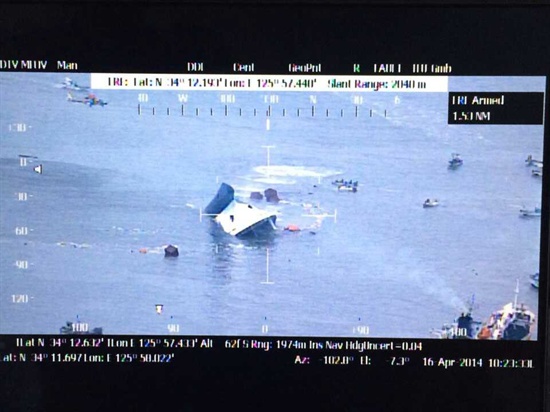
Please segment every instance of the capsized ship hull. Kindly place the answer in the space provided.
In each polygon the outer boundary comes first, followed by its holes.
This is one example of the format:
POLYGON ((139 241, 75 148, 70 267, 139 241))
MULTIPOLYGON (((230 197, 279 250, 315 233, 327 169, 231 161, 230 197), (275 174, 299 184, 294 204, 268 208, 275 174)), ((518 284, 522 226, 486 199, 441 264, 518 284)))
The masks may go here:
POLYGON ((222 183, 216 195, 208 205, 205 210, 206 214, 215 215, 215 220, 222 228, 227 233, 233 236, 241 237, 250 236, 258 236, 275 230, 276 215, 234 199, 234 189, 226 183, 222 183))

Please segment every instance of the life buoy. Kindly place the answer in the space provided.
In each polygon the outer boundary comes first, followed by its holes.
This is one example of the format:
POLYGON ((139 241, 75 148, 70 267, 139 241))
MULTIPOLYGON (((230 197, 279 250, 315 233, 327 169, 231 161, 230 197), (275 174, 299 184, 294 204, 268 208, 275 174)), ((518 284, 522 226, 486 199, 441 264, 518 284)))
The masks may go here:
POLYGON ((297 225, 291 224, 286 227, 285 228, 284 230, 293 232, 297 232, 301 230, 297 225))

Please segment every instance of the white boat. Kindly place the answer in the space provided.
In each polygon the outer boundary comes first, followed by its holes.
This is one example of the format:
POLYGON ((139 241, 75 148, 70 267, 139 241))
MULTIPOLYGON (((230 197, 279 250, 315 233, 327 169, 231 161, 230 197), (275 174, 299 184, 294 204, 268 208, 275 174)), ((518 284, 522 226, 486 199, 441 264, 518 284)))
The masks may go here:
POLYGON ((455 169, 463 165, 463 161, 458 153, 452 153, 452 157, 450 161, 449 159, 449 166, 447 166, 451 169, 455 169))
POLYGON ((542 161, 533 159, 532 155, 529 155, 525 161, 527 167, 528 166, 534 166, 542 168, 543 164, 543 162, 542 161))
POLYGON ((247 203, 239 201, 234 198, 234 189, 226 183, 222 183, 215 197, 205 209, 205 214, 215 216, 214 220, 220 225, 225 232, 233 236, 242 237, 250 235, 254 236, 264 234, 275 229, 276 215, 255 207, 247 203))
POLYGON ((543 173, 542 166, 531 170, 533 176, 538 177, 542 177, 543 175, 543 173))
POLYGON ((69 90, 80 91, 85 91, 89 89, 88 87, 79 85, 74 81, 68 77, 66 77, 63 82, 60 86, 65 89, 69 90))
POLYGON ((541 215, 541 208, 537 207, 533 208, 535 209, 525 209, 527 208, 520 209, 520 214, 525 217, 540 217, 541 215))
POLYGON ((109 103, 103 100, 104 99, 99 99, 93 94, 87 94, 89 95, 82 97, 84 98, 74 98, 70 92, 68 92, 67 95, 67 101, 73 103, 80 103, 85 104, 91 107, 94 106, 98 105, 102 107, 108 104, 109 103))
POLYGON ((358 189, 358 181, 352 181, 354 180, 346 181, 343 179, 339 179, 341 180, 336 180, 332 182, 332 185, 335 185, 339 191, 344 191, 356 193, 358 189))
POLYGON ((342 185, 338 186, 338 191, 342 191, 351 192, 355 193, 358 190, 356 185, 342 185))
POLYGON ((423 206, 424 208, 435 207, 439 205, 439 201, 436 199, 429 199, 429 198, 424 201, 423 206))
POLYGON ((539 287, 539 273, 537 273, 531 276, 531 282, 530 282, 533 287, 538 289, 539 287))

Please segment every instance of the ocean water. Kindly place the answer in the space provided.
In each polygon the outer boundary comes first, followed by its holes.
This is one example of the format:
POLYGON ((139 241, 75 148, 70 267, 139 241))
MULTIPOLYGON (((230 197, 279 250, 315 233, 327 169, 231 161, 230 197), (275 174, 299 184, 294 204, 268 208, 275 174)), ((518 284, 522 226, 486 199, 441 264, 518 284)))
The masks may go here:
MULTIPOLYGON (((0 73, 0 334, 55 334, 66 321, 78 318, 111 334, 169 334, 168 325, 178 325, 181 335, 285 335, 431 338, 430 330, 456 318, 474 295, 474 317, 482 320, 511 300, 519 278, 519 299, 537 313, 538 292, 529 285, 529 275, 539 271, 540 219, 519 217, 519 208, 541 205, 541 183, 524 164, 528 154, 542 158, 543 126, 447 125, 447 97, 446 93, 367 93, 357 112, 350 93, 318 93, 313 117, 308 93, 281 93, 268 118, 264 93, 237 92, 226 113, 218 92, 190 92, 183 111, 176 92, 151 92, 139 115, 137 91, 96 91, 97 96, 109 102, 104 108, 66 102, 66 91, 57 86, 65 77, 59 74, 0 73), (279 230, 265 239, 237 239, 226 234, 201 212, 214 195, 222 181, 232 185, 241 199, 247 200, 251 192, 275 188, 284 202, 274 205, 252 200, 255 206, 276 212, 279 230), (358 193, 339 192, 330 182, 340 178, 359 181, 358 193), (449 171, 446 165, 453 151, 461 154, 465 166, 449 171), (178 245, 179 258, 164 259, 163 245, 178 245), (422 207, 425 198, 438 198, 442 205, 429 210, 422 207), (292 234, 281 229, 293 223, 305 230, 292 234), (28 227, 28 236, 15 235, 16 227, 28 227), (26 132, 13 132, 16 123, 26 123, 26 132), (28 261, 28 269, 17 269, 15 261, 28 261), (20 166, 20 154, 29 155, 26 166, 20 166), (19 192, 28 193, 28 201, 17 201, 19 192), (32 171, 40 163, 43 174, 32 171)), ((450 81, 451 91, 544 91, 542 78, 455 78, 450 81)), ((78 84, 89 84, 89 75, 74 75, 78 84)))

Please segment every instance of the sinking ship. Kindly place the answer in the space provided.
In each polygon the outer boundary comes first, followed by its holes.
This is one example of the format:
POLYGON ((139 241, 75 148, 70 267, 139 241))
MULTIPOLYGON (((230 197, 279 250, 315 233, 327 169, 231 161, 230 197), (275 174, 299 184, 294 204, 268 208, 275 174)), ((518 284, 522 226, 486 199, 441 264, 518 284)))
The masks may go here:
POLYGON ((254 236, 260 236, 275 230, 276 215, 255 207, 247 203, 242 202, 235 199, 233 187, 223 182, 215 196, 205 209, 205 214, 213 216, 216 223, 218 223, 225 232, 233 236, 239 237, 254 236))

